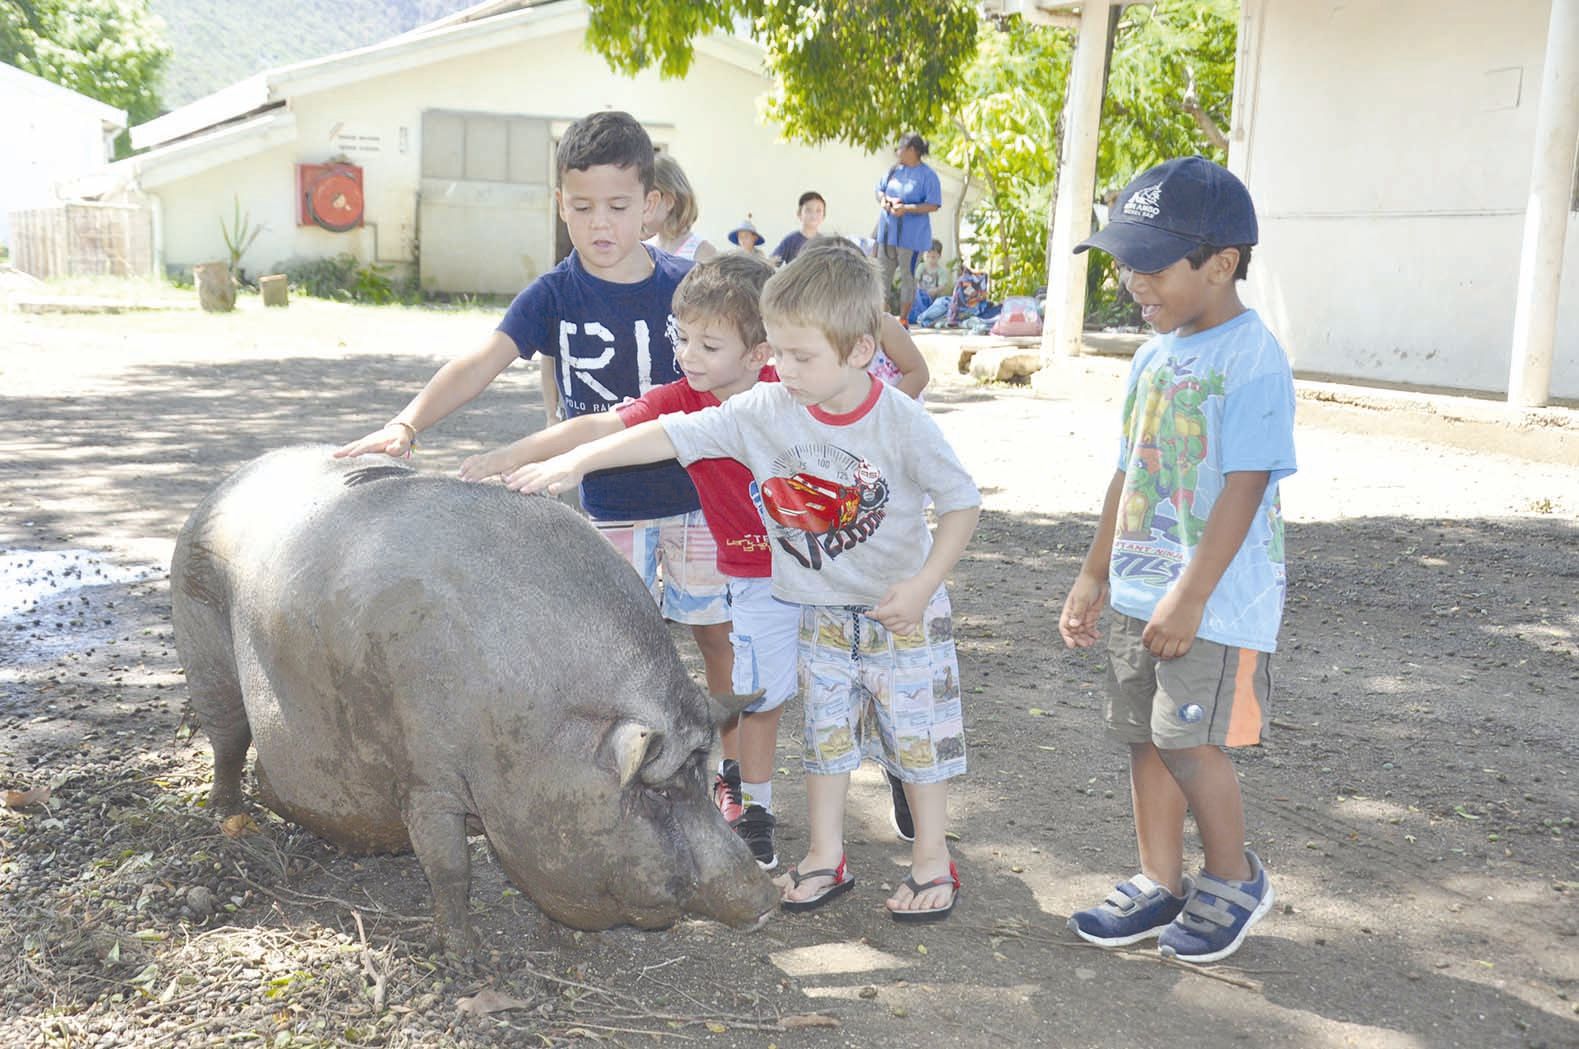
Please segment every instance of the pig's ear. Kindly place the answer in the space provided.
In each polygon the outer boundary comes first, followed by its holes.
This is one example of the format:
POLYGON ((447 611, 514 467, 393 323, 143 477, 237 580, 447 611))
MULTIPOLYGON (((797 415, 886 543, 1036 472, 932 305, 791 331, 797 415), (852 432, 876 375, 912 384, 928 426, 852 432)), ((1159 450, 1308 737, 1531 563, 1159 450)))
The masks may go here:
POLYGON ((606 746, 612 756, 619 778, 620 788, 625 788, 637 776, 659 734, 656 730, 638 722, 622 721, 611 730, 606 739, 606 746))
POLYGON ((745 708, 761 699, 765 694, 765 690, 760 689, 750 694, 728 693, 710 693, 710 704, 715 725, 722 724, 742 712, 745 708))

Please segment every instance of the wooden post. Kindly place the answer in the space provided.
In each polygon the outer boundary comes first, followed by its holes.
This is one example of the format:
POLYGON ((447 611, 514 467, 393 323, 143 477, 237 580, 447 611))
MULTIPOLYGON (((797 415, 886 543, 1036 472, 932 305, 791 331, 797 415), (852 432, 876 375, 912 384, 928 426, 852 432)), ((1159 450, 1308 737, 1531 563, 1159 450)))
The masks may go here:
POLYGON ((288 280, 285 274, 275 274, 259 277, 259 284, 262 300, 265 307, 279 306, 285 308, 288 304, 288 280))

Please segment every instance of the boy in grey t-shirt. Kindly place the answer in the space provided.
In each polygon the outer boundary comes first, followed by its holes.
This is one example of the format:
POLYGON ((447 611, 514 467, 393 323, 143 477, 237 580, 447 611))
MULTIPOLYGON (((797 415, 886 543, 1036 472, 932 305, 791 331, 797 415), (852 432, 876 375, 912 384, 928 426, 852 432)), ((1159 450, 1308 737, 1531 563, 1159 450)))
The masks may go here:
POLYGON ((524 490, 558 493, 589 471, 677 457, 684 463, 715 457, 737 458, 750 469, 772 547, 774 595, 803 605, 798 673, 805 712, 805 760, 811 842, 807 856, 782 879, 784 910, 812 910, 854 887, 843 850, 844 807, 850 773, 868 755, 904 782, 915 824, 910 873, 886 903, 895 921, 937 921, 952 911, 961 885, 945 841, 946 780, 965 771, 961 696, 948 599, 943 584, 973 534, 981 503, 976 487, 923 407, 866 374, 881 325, 882 290, 872 262, 842 240, 815 241, 767 283, 761 309, 782 382, 761 384, 714 409, 660 418, 539 464, 524 490), (922 506, 929 495, 939 518, 934 535, 927 532, 922 506))

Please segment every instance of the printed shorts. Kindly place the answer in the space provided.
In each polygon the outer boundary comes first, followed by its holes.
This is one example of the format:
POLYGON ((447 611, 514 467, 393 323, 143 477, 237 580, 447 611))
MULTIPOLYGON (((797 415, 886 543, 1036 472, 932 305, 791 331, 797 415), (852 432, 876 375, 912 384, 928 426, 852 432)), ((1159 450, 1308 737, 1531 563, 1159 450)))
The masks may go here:
POLYGON ((959 672, 946 589, 940 587, 927 606, 920 631, 896 636, 867 614, 867 608, 834 606, 803 606, 799 642, 799 683, 804 706, 804 766, 807 774, 826 775, 853 772, 867 756, 905 782, 936 783, 964 773, 966 764, 959 672))
POLYGON ((604 536, 640 574, 667 620, 689 625, 711 625, 729 622, 726 579, 716 565, 716 544, 700 510, 686 514, 631 522, 592 522, 604 536))
POLYGON ((749 714, 777 709, 796 693, 797 685, 797 659, 802 607, 773 597, 769 578, 728 577, 728 595, 733 627, 730 636, 734 654, 732 688, 737 694, 749 694, 763 689, 764 697, 745 709, 749 714))
POLYGON ((1258 744, 1269 720, 1271 688, 1270 654, 1252 649, 1232 647, 1197 638, 1184 656, 1171 660, 1158 660, 1140 642, 1147 621, 1114 612, 1108 618, 1109 684, 1105 715, 1109 734, 1122 744, 1150 742, 1164 750, 1206 745, 1234 747, 1258 744))

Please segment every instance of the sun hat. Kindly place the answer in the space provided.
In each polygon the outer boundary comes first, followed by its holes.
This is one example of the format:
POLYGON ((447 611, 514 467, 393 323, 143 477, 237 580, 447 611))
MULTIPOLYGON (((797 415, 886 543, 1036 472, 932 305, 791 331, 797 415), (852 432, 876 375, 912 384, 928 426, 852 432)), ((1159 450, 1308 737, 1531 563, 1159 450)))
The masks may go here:
POLYGON ((728 234, 727 239, 732 243, 739 245, 739 234, 743 231, 749 232, 755 235, 759 244, 763 242, 763 237, 751 221, 749 216, 734 227, 728 234))
POLYGON ((1258 228, 1253 204, 1244 183, 1226 169, 1200 156, 1171 159, 1140 174, 1120 192, 1111 210, 1108 224, 1073 248, 1076 254, 1093 247, 1106 251, 1126 267, 1146 274, 1163 270, 1204 244, 1220 248, 1258 243, 1258 228))

